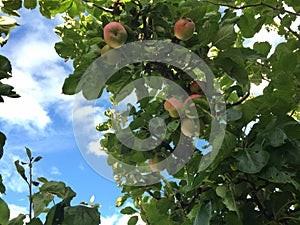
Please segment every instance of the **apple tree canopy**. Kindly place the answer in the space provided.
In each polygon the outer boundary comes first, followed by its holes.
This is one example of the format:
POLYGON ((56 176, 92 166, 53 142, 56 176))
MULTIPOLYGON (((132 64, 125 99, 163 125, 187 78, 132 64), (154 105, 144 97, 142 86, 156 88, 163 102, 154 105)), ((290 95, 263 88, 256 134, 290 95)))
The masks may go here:
MULTIPOLYGON (((42 15, 49 19, 57 15, 62 16, 65 22, 55 28, 55 32, 62 40, 54 45, 58 55, 66 61, 72 60, 74 71, 66 77, 62 90, 64 94, 73 95, 81 91, 85 94, 95 90, 97 95, 92 98, 100 98, 104 90, 110 94, 110 99, 115 106, 133 92, 139 101, 127 105, 127 111, 119 114, 109 108, 105 113, 107 120, 97 126, 97 130, 104 135, 101 141, 102 148, 108 154, 107 162, 113 170, 115 180, 122 189, 122 195, 117 199, 116 206, 121 208, 127 200, 132 199, 134 207, 124 207, 120 213, 133 215, 127 224, 133 225, 137 223, 137 212, 146 224, 186 225, 225 224, 278 224, 295 225, 300 223, 300 110, 299 106, 300 98, 300 2, 289 0, 240 0, 234 1, 198 0, 154 0, 150 1, 138 0, 50 0, 2 0, 2 12, 7 15, 0 17, 1 35, 5 38, 17 24, 8 16, 19 16, 18 11, 23 6, 28 9, 38 7, 42 15), (179 51, 178 56, 188 66, 179 68, 170 63, 150 61, 137 61, 121 68, 118 60, 113 65, 101 64, 91 68, 92 63, 106 55, 100 56, 100 51, 106 44, 103 37, 103 27, 111 21, 121 22, 128 33, 127 43, 156 40, 174 44, 189 50, 190 54, 195 55, 201 59, 214 76, 212 80, 207 79, 206 74, 194 67, 189 68, 188 60, 189 54, 179 51), (172 95, 172 88, 177 85, 188 95, 195 94, 190 89, 190 84, 195 78, 203 81, 209 86, 196 91, 203 96, 193 100, 192 105, 198 116, 191 119, 198 121, 199 139, 205 140, 207 149, 194 144, 194 137, 182 136, 181 127, 182 118, 188 117, 185 107, 178 118, 172 118, 164 108, 164 102, 171 97, 181 98, 177 91, 172 95), (188 153, 188 160, 175 174, 164 167, 166 173, 172 173, 172 179, 165 179, 164 174, 157 170, 152 171, 148 160, 161 162, 170 156, 179 159, 186 157, 184 150, 192 147, 193 151, 188 153), (126 144, 114 130, 122 130, 127 123, 134 139, 144 140, 154 135, 161 143, 149 151, 137 151, 139 141, 126 144), (129 180, 139 179, 128 174, 123 164, 145 168, 142 172, 158 178, 159 182, 139 186, 125 184, 129 180), (191 18, 195 25, 194 35, 187 41, 178 40, 174 35, 174 24, 182 17, 191 18), (91 85, 93 80, 86 79, 83 86, 81 82, 86 71, 98 72, 111 67, 117 70, 101 87, 91 85), (224 112, 227 120, 216 120, 225 127, 221 138, 216 134, 211 144, 210 139, 215 119, 224 112), (218 101, 221 94, 226 108, 211 108, 212 101, 218 101), (202 167, 203 157, 212 156, 208 166, 202 167), (260 93, 253 92, 254 85, 263 85, 260 93), (181 144, 180 154, 174 155, 174 150, 181 144), (195 71, 195 77, 187 76, 187 71, 195 71), (184 140, 185 147, 178 141, 181 136, 184 140), (217 153, 209 150, 217 146, 219 149, 217 153), (215 88, 220 90, 217 92, 208 91, 215 88), (152 90, 158 91, 154 94, 148 94, 152 90)), ((8 70, 0 65, 0 75, 6 76, 8 70)), ((112 51, 107 57, 115 58, 112 51)))

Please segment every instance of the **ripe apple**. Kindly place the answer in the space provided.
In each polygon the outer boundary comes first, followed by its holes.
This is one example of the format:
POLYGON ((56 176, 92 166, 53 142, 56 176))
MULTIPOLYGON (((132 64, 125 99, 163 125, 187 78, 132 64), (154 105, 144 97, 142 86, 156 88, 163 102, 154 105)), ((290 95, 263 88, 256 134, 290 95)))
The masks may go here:
POLYGON ((178 20, 175 24, 174 29, 174 35, 180 40, 186 41, 190 39, 192 37, 195 30, 195 25, 193 21, 189 18, 183 17, 183 18, 178 20))
POLYGON ((109 22, 104 28, 104 40, 110 47, 115 48, 119 47, 125 43, 127 39, 127 32, 123 25, 117 22, 109 22))
POLYGON ((173 97, 169 98, 164 104, 164 109, 169 112, 169 115, 173 118, 178 118, 181 113, 181 111, 184 105, 184 103, 180 101, 173 97))
POLYGON ((195 121, 192 119, 188 118, 184 118, 181 122, 181 132, 186 136, 199 136, 199 128, 195 125, 195 121))
POLYGON ((196 109, 196 107, 193 111, 193 113, 191 113, 191 108, 196 106, 196 105, 193 100, 194 99, 200 98, 203 97, 199 94, 193 94, 191 95, 187 98, 186 99, 184 102, 184 104, 185 114, 188 118, 193 119, 199 116, 198 115, 197 112, 195 115, 196 109))

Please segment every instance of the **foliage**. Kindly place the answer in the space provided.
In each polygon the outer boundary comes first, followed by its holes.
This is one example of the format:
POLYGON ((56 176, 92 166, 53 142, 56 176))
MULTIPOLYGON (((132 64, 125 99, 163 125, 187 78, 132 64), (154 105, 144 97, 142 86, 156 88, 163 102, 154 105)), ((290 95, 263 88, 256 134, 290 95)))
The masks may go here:
MULTIPOLYGON (((300 130, 299 120, 300 80, 299 27, 294 28, 293 23, 300 15, 300 5, 298 1, 250 0, 226 1, 204 0, 200 1, 162 0, 147 1, 141 0, 108 1, 104 0, 65 0, 47 1, 39 0, 40 11, 47 19, 63 12, 64 23, 54 30, 62 40, 54 45, 57 52, 63 59, 73 61, 74 72, 64 82, 62 93, 72 95, 79 91, 77 86, 85 71, 94 60, 100 56, 99 51, 105 44, 103 38, 103 27, 112 20, 123 23, 128 33, 128 42, 140 40, 167 40, 186 47, 203 59, 213 72, 225 98, 227 107, 227 124, 225 136, 219 154, 207 169, 199 171, 199 164, 204 154, 197 147, 188 163, 169 181, 162 178, 160 183, 139 187, 122 185, 122 181, 128 179, 126 172, 108 158, 108 163, 112 166, 116 180, 122 188, 123 195, 117 200, 117 206, 121 207, 128 198, 133 200, 135 208, 120 210, 125 214, 134 214, 138 211, 146 224, 274 224, 299 224, 300 212, 299 204, 300 190, 299 182, 300 130), (173 34, 173 26, 180 17, 190 17, 196 23, 196 34, 187 42, 177 40, 173 34), (245 46, 245 42, 259 32, 262 28, 275 31, 286 40, 277 45, 273 52, 269 42, 256 42, 251 48, 245 46), (268 84, 261 96, 250 96, 250 84, 260 84, 266 80, 268 84)), ((149 118, 163 116, 168 127, 166 138, 159 147, 147 152, 140 152, 132 150, 120 142, 114 133, 109 131, 112 125, 112 113, 107 111, 108 121, 98 126, 100 131, 107 131, 101 143, 108 154, 130 165, 147 165, 150 159, 170 155, 175 148, 180 130, 180 122, 168 115, 163 108, 163 101, 158 98, 147 98, 131 108, 129 114, 132 118, 131 128, 137 137, 146 138, 150 135, 149 118)), ((147 75, 167 78, 177 83, 190 94, 189 85, 192 80, 179 69, 171 66, 152 62, 142 62, 121 69, 105 84, 113 102, 121 89, 127 84, 140 78, 145 79, 140 87, 146 88, 148 84, 147 75)), ((207 140, 211 127, 209 113, 200 118, 202 123, 199 139, 207 140)), ((27 8, 33 8, 38 1, 32 0, 26 2, 27 8)), ((21 1, 16 0, 9 12, 12 13, 21 1)), ((136 224, 137 219, 135 214, 128 224, 136 224)), ((159 172, 146 171, 160 176, 159 172)), ((100 96, 103 90, 99 90, 100 96)))
MULTIPOLYGON (((99 204, 93 204, 87 205, 86 203, 76 206, 71 206, 71 201, 77 194, 63 182, 49 181, 46 178, 42 177, 37 178, 38 181, 33 180, 33 165, 43 158, 39 156, 33 157, 30 149, 26 147, 26 153, 28 158, 28 162, 20 162, 19 160, 15 161, 16 170, 28 185, 29 193, 29 213, 28 217, 30 221, 25 224, 32 225, 43 225, 41 224, 49 225, 60 224, 65 225, 88 224, 95 225, 99 225, 100 221, 100 215, 98 211, 99 204), (42 221, 39 217, 40 215, 46 213, 46 219, 44 223, 42 221), (33 194, 33 187, 38 187, 38 191, 33 194), (28 176, 26 173, 25 165, 28 169, 28 176), (56 199, 60 202, 55 203, 56 199)), ((2 198, 0 198, 0 225, 23 225, 26 215, 22 214, 11 220, 9 220, 10 211, 8 206, 2 198)), ((5 193, 5 190, 0 192, 5 193)))

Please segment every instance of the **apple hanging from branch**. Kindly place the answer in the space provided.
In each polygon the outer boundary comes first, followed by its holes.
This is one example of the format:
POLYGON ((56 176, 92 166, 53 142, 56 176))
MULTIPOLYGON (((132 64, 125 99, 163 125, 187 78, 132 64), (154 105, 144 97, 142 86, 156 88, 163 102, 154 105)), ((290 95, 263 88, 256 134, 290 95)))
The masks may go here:
POLYGON ((104 28, 104 40, 111 48, 115 48, 119 47, 125 43, 127 39, 127 32, 123 25, 118 22, 109 22, 104 28))
POLYGON ((174 34, 179 40, 186 41, 192 38, 193 34, 195 30, 195 23, 189 18, 183 17, 176 22, 174 26, 174 34))

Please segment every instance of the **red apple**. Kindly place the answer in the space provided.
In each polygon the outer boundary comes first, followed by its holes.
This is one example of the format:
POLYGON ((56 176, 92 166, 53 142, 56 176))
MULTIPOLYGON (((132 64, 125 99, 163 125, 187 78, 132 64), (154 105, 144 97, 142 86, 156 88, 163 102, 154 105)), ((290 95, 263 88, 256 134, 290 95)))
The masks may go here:
POLYGON ((104 40, 110 47, 115 48, 119 47, 125 43, 127 39, 127 32, 123 25, 117 22, 109 22, 104 28, 104 40))
POLYGON ((180 101, 173 97, 169 98, 164 104, 164 109, 169 112, 169 115, 173 118, 178 118, 180 114, 183 107, 184 103, 180 101))
POLYGON ((193 21, 189 18, 184 17, 176 22, 174 28, 174 35, 179 39, 185 41, 189 40, 192 37, 195 30, 195 25, 193 21))

